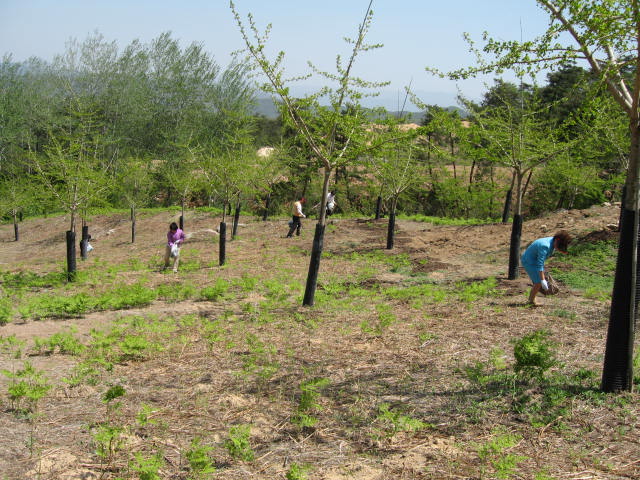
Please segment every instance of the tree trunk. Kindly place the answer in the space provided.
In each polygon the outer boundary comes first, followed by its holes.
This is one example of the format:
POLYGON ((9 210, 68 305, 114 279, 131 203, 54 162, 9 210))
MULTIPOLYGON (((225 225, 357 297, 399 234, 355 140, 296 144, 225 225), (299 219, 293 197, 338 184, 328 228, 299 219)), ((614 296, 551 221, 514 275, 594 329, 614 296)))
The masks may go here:
POLYGON ((87 256, 87 247, 89 235, 88 232, 88 228, 90 228, 86 225, 82 225, 81 237, 80 248, 81 258, 82 260, 86 260, 87 256))
POLYGON ((377 220, 381 218, 381 213, 382 197, 380 196, 378 196, 376 204, 375 217, 376 221, 377 220))
POLYGON ((511 209, 513 190, 516 179, 516 173, 513 173, 512 178, 511 184, 506 196, 504 206, 502 217, 502 223, 507 223, 511 209))
MULTIPOLYGON (((629 237, 638 233, 633 231, 639 215, 637 211, 624 209, 622 218, 618 254, 607 336, 601 387, 604 392, 631 391, 633 386, 633 345, 635 325, 635 318, 638 302, 638 291, 630 281, 633 276, 634 255, 632 242, 629 237)), ((637 279, 638 272, 634 272, 637 279)))
POLYGON ((507 192, 505 199, 502 217, 502 223, 505 224, 509 221, 508 220, 511 208, 512 200, 513 190, 511 187, 507 192))
POLYGON ((237 231, 239 222, 240 213, 241 205, 239 201, 236 205, 233 221, 232 233, 231 240, 234 240, 237 235, 237 231))
POLYGON ((640 125, 637 118, 631 118, 631 147, 621 215, 618 255, 611 303, 601 387, 604 392, 633 391, 633 349, 638 301, 638 293, 637 279, 639 274, 637 259, 638 255, 640 171, 640 125))
POLYGON ((17 243, 19 240, 19 231, 17 215, 14 212, 13 216, 14 232, 14 238, 17 243))
POLYGON ((310 262, 303 302, 303 306, 313 306, 314 302, 315 293, 317 286, 317 280, 319 272, 321 255, 322 254, 325 225, 322 225, 319 221, 316 225, 315 229, 310 262))
POLYGON ((221 221, 219 231, 219 265, 222 266, 225 264, 226 260, 226 223, 221 221))
POLYGON ((393 249, 394 245, 395 223, 395 208, 392 204, 392 207, 389 213, 388 227, 387 234, 387 242, 386 249, 393 249))
POLYGON ((523 221, 522 212, 522 172, 516 172, 515 176, 516 200, 510 242, 510 247, 508 273, 508 279, 513 280, 519 277, 519 271, 520 251, 522 228, 523 221))
POLYGON ((331 175, 331 169, 325 165, 322 195, 320 205, 320 216, 315 228, 313 243, 303 302, 303 306, 313 306, 319 271, 322 252, 326 221, 326 206, 329 182, 331 175))
POLYGON ((75 240, 76 236, 74 232, 70 230, 66 232, 66 249, 67 271, 67 279, 74 282, 76 274, 76 251, 75 240))
POLYGON ((519 277, 519 263, 521 239, 523 219, 521 215, 515 213, 513 220, 510 243, 510 245, 508 275, 508 280, 513 280, 519 277))
POLYGON ((135 207, 131 207, 131 242, 135 244, 136 234, 136 212, 135 207))
POLYGON ((185 204, 185 200, 186 199, 182 198, 181 205, 181 214, 179 220, 179 228, 182 230, 184 230, 184 222, 185 204))
POLYGON ((265 199, 265 203, 262 220, 265 221, 267 220, 269 208, 270 206, 271 197, 271 193, 268 193, 265 199))

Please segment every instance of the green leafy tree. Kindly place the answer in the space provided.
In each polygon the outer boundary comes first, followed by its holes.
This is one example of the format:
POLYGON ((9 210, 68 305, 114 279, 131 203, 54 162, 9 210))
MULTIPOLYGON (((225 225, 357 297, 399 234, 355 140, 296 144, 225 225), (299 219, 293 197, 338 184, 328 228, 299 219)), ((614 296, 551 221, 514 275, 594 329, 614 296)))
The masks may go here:
POLYGON ((313 306, 322 250, 326 220, 326 199, 333 172, 342 164, 357 158, 357 151, 363 144, 357 139, 363 137, 367 122, 358 104, 367 90, 378 88, 385 84, 366 82, 354 76, 353 71, 357 58, 363 53, 380 47, 380 45, 368 45, 364 42, 372 21, 371 2, 354 39, 346 39, 351 46, 351 52, 347 58, 337 55, 335 73, 323 71, 310 62, 311 75, 316 74, 329 84, 317 92, 302 99, 294 99, 290 92, 283 65, 285 53, 281 52, 272 60, 267 55, 266 44, 271 27, 270 25, 261 33, 250 14, 247 27, 231 1, 230 5, 246 47, 247 54, 255 69, 261 71, 267 79, 262 88, 282 102, 286 122, 293 127, 308 146, 323 169, 322 193, 319 218, 316 226, 303 304, 313 306), (349 114, 344 114, 347 106, 351 106, 349 114))
POLYGON ((519 263, 523 216, 523 200, 527 178, 535 168, 549 161, 568 148, 568 144, 558 139, 557 131, 551 128, 543 119, 539 112, 545 108, 540 108, 533 98, 518 106, 507 100, 500 106, 494 106, 474 112, 473 121, 480 126, 485 143, 485 149, 496 162, 509 168, 513 173, 515 193, 514 213, 512 226, 508 272, 508 279, 516 279, 519 275, 519 263))
POLYGON ((392 249, 394 245, 395 219, 399 196, 408 189, 423 182, 426 178, 424 165, 418 160, 415 154, 416 147, 408 143, 402 146, 395 146, 391 144, 385 144, 386 148, 382 148, 369 160, 369 165, 380 184, 383 197, 389 200, 389 216, 386 249, 392 249))
POLYGON ((104 145, 99 122, 95 113, 84 103, 83 99, 70 95, 67 123, 60 128, 50 131, 50 142, 44 149, 44 155, 32 152, 31 161, 41 183, 63 210, 69 214, 70 223, 66 238, 67 246, 67 270, 71 280, 75 274, 75 238, 77 221, 80 215, 91 207, 103 202, 111 185, 107 168, 110 163, 103 158, 104 145))
POLYGON ((630 137, 629 161, 626 175, 619 251, 610 314, 601 388, 606 391, 631 390, 633 385, 633 340, 638 307, 637 278, 638 229, 640 194, 640 87, 640 74, 638 48, 640 41, 640 2, 636 0, 596 0, 537 0, 537 4, 549 17, 549 25, 546 31, 537 38, 526 41, 501 41, 485 35, 484 47, 480 51, 471 43, 472 48, 478 55, 478 65, 448 73, 449 78, 460 79, 479 73, 499 72, 515 66, 532 73, 544 68, 551 68, 574 61, 587 63, 594 77, 620 106, 627 115, 630 137))

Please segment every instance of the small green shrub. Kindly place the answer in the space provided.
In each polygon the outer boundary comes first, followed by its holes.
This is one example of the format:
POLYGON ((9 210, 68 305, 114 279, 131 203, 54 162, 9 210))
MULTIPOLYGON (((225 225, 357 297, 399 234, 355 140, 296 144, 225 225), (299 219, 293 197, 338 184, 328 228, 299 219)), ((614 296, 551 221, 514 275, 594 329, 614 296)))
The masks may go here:
POLYGON ((161 478, 159 471, 165 464, 163 456, 159 453, 147 457, 140 453, 136 453, 134 460, 129 464, 132 471, 136 472, 139 480, 160 480, 161 478))
POLYGON ((92 433, 93 440, 96 451, 95 452, 97 456, 106 461, 110 462, 123 445, 124 439, 123 441, 124 427, 106 424, 99 424, 92 433))
POLYGON ((538 330, 529 334, 514 342, 514 354, 516 362, 514 366, 515 372, 524 376, 542 379, 546 371, 558 363, 555 357, 554 344, 549 340, 550 334, 547 330, 538 330))
POLYGON ((12 303, 9 298, 0 298, 0 325, 4 325, 10 322, 13 318, 13 310, 12 303))
POLYGON ((116 310, 149 305, 156 299, 156 292, 152 289, 138 283, 131 285, 125 285, 116 287, 101 296, 97 302, 100 309, 109 310, 116 310))
POLYGON ((287 480, 307 480, 307 473, 310 469, 310 467, 297 464, 298 463, 292 463, 290 467, 285 476, 287 480))
POLYGON ((185 454, 185 456, 189 463, 189 468, 196 478, 199 478, 203 476, 216 471, 214 463, 210 457, 213 447, 207 445, 203 445, 200 438, 196 437, 191 442, 190 447, 185 454))
POLYGON ((506 479, 512 476, 515 472, 517 465, 526 459, 526 457, 513 454, 506 452, 510 449, 514 447, 521 441, 521 437, 517 435, 497 429, 493 432, 494 436, 485 444, 478 449, 478 456, 482 462, 488 464, 494 469, 496 478, 501 479, 506 479))
POLYGON ((255 289, 258 282, 258 278, 250 276, 243 274, 242 278, 235 282, 241 289, 243 292, 247 293, 252 291, 255 289))
POLYGON ((41 275, 31 272, 20 272, 16 273, 4 272, 0 272, 0 283, 7 288, 19 290, 24 289, 30 289, 53 288, 62 286, 67 283, 67 277, 65 272, 57 272, 41 275))
POLYGON ((35 338, 34 340, 35 348, 41 353, 55 353, 57 351, 61 354, 75 355, 76 356, 84 352, 86 348, 76 337, 74 337, 72 332, 58 332, 46 339, 35 338))
POLYGON ((12 372, 5 369, 1 372, 11 380, 7 389, 9 397, 12 403, 13 410, 21 410, 31 412, 36 412, 39 400, 46 396, 51 387, 43 373, 35 369, 30 362, 25 362, 22 369, 12 372), (23 403, 28 404, 23 407, 23 403))
POLYGON ((392 409, 388 403, 383 403, 378 408, 378 413, 376 419, 381 425, 389 438, 399 432, 416 432, 432 425, 421 421, 403 413, 403 412, 397 409, 392 409))
POLYGON ((322 390, 328 386, 329 382, 328 378, 314 378, 301 383, 299 387, 301 392, 296 412, 292 417, 292 423, 302 428, 308 428, 312 427, 317 423, 317 419, 310 414, 322 408, 317 401, 322 390))
POLYGON ((250 425, 239 425, 230 427, 229 438, 224 443, 225 448, 226 448, 231 456, 246 461, 251 461, 254 459, 255 455, 250 444, 250 432, 251 428, 250 425))
POLYGON ((224 298, 228 291, 230 286, 226 280, 218 278, 213 286, 204 287, 200 291, 200 297, 206 300, 211 301, 218 301, 224 298))

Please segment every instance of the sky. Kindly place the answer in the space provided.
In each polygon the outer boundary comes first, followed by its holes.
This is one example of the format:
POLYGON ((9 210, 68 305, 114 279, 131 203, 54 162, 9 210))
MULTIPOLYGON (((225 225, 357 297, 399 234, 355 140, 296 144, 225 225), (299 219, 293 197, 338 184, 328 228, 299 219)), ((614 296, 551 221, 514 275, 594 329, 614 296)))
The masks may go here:
MULTIPOLYGON (((458 92, 477 101, 493 82, 493 76, 456 82, 435 77, 424 69, 428 66, 446 71, 474 64, 475 60, 462 35, 467 31, 476 42, 481 42, 484 30, 499 40, 526 40, 542 33, 546 28, 549 19, 533 0, 374 0, 372 25, 366 40, 372 44, 382 43, 383 47, 363 54, 355 64, 354 74, 368 81, 391 82, 375 102, 394 111, 405 104, 404 87, 409 85, 423 102, 444 106, 455 105, 458 92)), ((227 0, 0 0, 0 55, 11 54, 13 61, 23 61, 34 56, 49 61, 56 55, 64 53, 68 41, 73 38, 81 42, 97 31, 109 42, 115 41, 121 51, 135 39, 147 44, 168 30, 183 48, 194 42, 201 44, 223 68, 230 63, 232 53, 244 46, 227 0)), ((243 19, 250 12, 261 30, 269 23, 273 26, 268 45, 273 53, 285 51, 285 71, 293 77, 308 72, 307 61, 311 61, 322 70, 334 71, 336 55, 349 56, 350 50, 343 37, 354 37, 370 0, 234 0, 236 7, 243 19)), ((501 77, 509 81, 515 78, 506 74, 501 77)), ((312 79, 308 88, 315 86, 312 79)))

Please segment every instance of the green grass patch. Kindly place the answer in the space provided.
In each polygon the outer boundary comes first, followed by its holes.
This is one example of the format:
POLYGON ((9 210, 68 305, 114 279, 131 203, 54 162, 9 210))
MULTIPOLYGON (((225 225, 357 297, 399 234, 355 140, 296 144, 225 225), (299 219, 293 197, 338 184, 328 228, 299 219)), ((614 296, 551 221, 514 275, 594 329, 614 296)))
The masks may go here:
POLYGON ((551 268, 551 272, 555 275, 557 279, 571 288, 581 290, 585 297, 602 300, 609 300, 612 290, 617 258, 617 243, 613 241, 602 241, 594 243, 582 243, 569 247, 569 255, 563 256, 555 255, 555 261, 560 261, 569 267, 562 270, 551 268))

